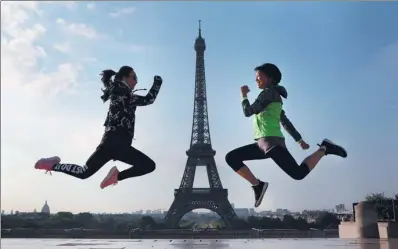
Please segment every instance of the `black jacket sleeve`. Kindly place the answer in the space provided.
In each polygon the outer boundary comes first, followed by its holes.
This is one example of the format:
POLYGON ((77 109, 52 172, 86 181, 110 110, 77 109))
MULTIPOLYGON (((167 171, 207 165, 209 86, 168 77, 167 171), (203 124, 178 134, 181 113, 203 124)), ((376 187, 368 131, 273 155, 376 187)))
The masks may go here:
POLYGON ((129 102, 128 103, 129 105, 138 106, 144 106, 148 105, 153 104, 160 90, 161 84, 162 86, 162 81, 157 81, 155 80, 151 88, 147 94, 146 96, 134 95, 136 94, 131 93, 132 95, 129 102))
POLYGON ((287 117, 284 110, 282 110, 280 117, 280 122, 284 128, 293 138, 296 142, 298 142, 302 139, 301 135, 296 129, 289 119, 287 117))
POLYGON ((249 117, 255 114, 257 114, 263 111, 269 104, 273 102, 274 95, 272 91, 267 90, 263 90, 265 91, 262 91, 252 105, 246 97, 242 101, 243 112, 245 116, 245 117, 249 117))

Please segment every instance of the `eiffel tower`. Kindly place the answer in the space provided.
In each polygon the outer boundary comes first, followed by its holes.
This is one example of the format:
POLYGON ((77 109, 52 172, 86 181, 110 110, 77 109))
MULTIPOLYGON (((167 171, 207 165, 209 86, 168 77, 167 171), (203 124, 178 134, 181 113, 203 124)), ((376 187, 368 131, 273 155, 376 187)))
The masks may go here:
POLYGON ((184 215, 192 210, 201 208, 210 210, 218 214, 224 220, 225 224, 228 228, 232 228, 236 215, 228 199, 228 190, 223 188, 217 169, 214 157, 216 153, 212 148, 210 134, 208 117, 204 61, 204 52, 206 48, 205 40, 201 36, 201 21, 199 21, 199 34, 195 41, 196 61, 195 87, 194 106, 192 130, 190 148, 185 152, 188 157, 186 165, 179 189, 174 189, 174 200, 165 218, 165 225, 170 228, 179 228, 179 222, 184 215), (209 184, 210 188, 193 188, 193 184, 196 170, 200 166, 206 166, 209 184))

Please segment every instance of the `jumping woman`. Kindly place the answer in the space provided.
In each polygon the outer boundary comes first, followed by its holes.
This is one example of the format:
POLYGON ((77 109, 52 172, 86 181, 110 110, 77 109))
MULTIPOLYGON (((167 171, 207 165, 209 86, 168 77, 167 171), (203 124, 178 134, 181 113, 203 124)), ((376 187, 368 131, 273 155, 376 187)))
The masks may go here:
POLYGON ((110 100, 109 110, 104 124, 105 130, 102 140, 95 151, 89 158, 84 166, 80 166, 73 164, 64 164, 59 157, 43 158, 36 162, 35 169, 59 172, 81 179, 86 179, 93 175, 103 166, 111 160, 117 160, 134 166, 123 171, 119 172, 116 166, 112 167, 108 174, 99 186, 103 189, 108 186, 117 184, 118 182, 128 178, 140 176, 153 172, 155 169, 155 162, 146 155, 131 146, 134 135, 135 119, 135 113, 137 106, 145 106, 154 103, 162 84, 162 78, 159 76, 155 76, 153 85, 146 96, 135 95, 133 91, 137 83, 137 76, 132 67, 126 66, 122 66, 116 74, 113 70, 103 70, 101 80, 104 85, 102 100, 106 102, 110 100), (112 76, 115 76, 113 81, 112 76))
POLYGON ((282 108, 283 103, 282 98, 287 98, 287 92, 284 87, 278 85, 281 80, 282 75, 278 67, 270 63, 266 63, 255 68, 257 85, 261 92, 252 105, 247 98, 247 93, 250 91, 248 86, 242 86, 241 89, 243 113, 246 117, 250 117, 254 115, 254 143, 230 151, 226 156, 226 161, 230 167, 242 177, 252 184, 255 197, 255 207, 260 206, 265 193, 268 187, 268 183, 262 181, 255 177, 248 167, 243 163, 244 161, 265 159, 270 158, 287 174, 292 178, 296 180, 302 180, 313 170, 322 157, 326 155, 334 155, 346 158, 347 154, 346 150, 341 146, 337 145, 326 139, 319 145, 319 149, 309 156, 299 166, 286 147, 284 137, 281 131, 280 123, 284 128, 303 149, 308 149, 309 145, 303 140, 300 134, 289 120, 282 108))

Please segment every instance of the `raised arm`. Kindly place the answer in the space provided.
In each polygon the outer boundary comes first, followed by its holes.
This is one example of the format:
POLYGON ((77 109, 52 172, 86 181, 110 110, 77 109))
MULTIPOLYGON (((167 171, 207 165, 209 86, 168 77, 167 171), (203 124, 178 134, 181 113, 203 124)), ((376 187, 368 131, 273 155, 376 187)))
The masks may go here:
POLYGON ((265 110, 265 109, 268 105, 274 101, 274 96, 275 98, 273 91, 267 90, 263 90, 265 91, 262 91, 252 105, 247 98, 248 97, 243 97, 242 104, 244 116, 249 117, 255 114, 257 114, 265 110))
POLYGON ((130 98, 129 105, 138 106, 144 106, 148 105, 153 104, 159 92, 160 88, 162 84, 162 78, 159 76, 155 76, 154 78, 154 82, 151 88, 147 94, 146 96, 134 95, 136 94, 130 93, 132 94, 132 98, 130 98))
POLYGON ((284 128, 289 134, 289 135, 293 137, 293 138, 296 142, 300 142, 302 139, 301 135, 296 129, 289 119, 287 117, 284 110, 282 110, 280 117, 280 122, 284 128))

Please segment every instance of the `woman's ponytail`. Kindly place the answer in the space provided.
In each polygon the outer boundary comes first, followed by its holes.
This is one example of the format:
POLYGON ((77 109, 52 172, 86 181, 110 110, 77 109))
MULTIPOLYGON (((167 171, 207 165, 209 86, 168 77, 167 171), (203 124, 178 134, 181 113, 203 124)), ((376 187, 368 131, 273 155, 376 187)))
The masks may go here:
POLYGON ((101 90, 105 93, 101 96, 101 99, 105 102, 109 99, 110 95, 110 87, 113 82, 112 79, 113 76, 116 75, 116 72, 110 69, 106 69, 108 70, 103 70, 101 74, 102 76, 101 80, 105 88, 101 90))

